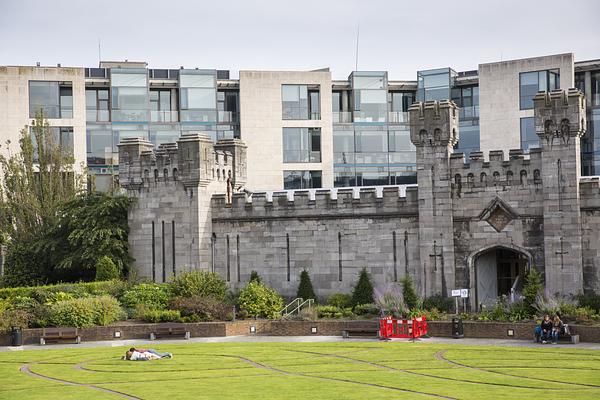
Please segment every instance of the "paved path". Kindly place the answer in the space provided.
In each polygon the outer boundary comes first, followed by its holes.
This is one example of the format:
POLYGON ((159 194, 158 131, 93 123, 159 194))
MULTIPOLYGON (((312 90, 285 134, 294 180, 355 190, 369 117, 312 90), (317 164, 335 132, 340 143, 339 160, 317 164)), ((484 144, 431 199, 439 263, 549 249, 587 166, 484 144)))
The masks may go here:
MULTIPOLYGON (((344 339, 339 336, 230 336, 228 337, 192 338, 188 340, 180 339, 158 340, 153 341, 145 340, 121 340, 86 342, 79 344, 54 344, 43 346, 37 345, 28 345, 17 347, 0 347, 0 352, 9 351, 34 350, 43 350, 73 348, 122 347, 157 345, 166 344, 209 343, 279 342, 305 342, 309 343, 328 342, 380 342, 376 339, 344 339)), ((487 339, 469 338, 457 339, 436 337, 421 340, 416 343, 425 344, 451 344, 516 347, 573 348, 600 350, 600 343, 590 343, 547 345, 536 344, 530 341, 503 339, 487 339)), ((396 339, 400 342, 409 342, 405 339, 396 339)))

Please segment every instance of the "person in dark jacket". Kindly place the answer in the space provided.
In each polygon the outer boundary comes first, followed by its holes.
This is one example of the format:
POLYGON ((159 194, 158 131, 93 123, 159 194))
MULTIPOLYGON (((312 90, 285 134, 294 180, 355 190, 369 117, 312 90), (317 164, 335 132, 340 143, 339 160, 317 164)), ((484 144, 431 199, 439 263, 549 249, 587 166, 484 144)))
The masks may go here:
POLYGON ((540 325, 541 329, 541 335, 542 343, 545 344, 549 341, 551 340, 553 325, 553 323, 548 314, 546 314, 540 325))

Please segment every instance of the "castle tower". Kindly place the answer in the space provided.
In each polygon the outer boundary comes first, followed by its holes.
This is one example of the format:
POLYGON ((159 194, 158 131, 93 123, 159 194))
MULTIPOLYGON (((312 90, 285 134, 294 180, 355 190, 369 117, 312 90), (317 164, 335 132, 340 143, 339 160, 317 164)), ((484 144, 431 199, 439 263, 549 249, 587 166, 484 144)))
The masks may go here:
POLYGON ((582 292, 583 288, 581 216, 579 187, 580 171, 580 138, 585 133, 586 121, 585 98, 578 88, 539 93, 534 97, 536 133, 539 137, 542 150, 542 180, 544 195, 544 202, 543 206, 545 274, 546 286, 550 293, 575 294, 582 292))
POLYGON ((230 153, 232 156, 231 165, 232 163, 232 184, 234 191, 237 190, 245 185, 247 180, 247 170, 246 161, 247 147, 243 141, 239 139, 224 139, 219 141, 214 145, 215 150, 221 150, 230 153))
POLYGON ((409 108, 410 118, 411 140, 416 147, 418 195, 419 199, 419 238, 421 263, 419 284, 422 296, 430 296, 437 293, 447 296, 449 290, 455 287, 454 247, 450 166, 449 162, 453 147, 458 140, 458 107, 451 101, 435 102, 415 103, 409 108))
POLYGON ((143 183, 143 162, 144 154, 153 150, 153 144, 145 139, 137 138, 125 138, 118 144, 119 154, 119 181, 121 186, 126 189, 139 189, 143 183))

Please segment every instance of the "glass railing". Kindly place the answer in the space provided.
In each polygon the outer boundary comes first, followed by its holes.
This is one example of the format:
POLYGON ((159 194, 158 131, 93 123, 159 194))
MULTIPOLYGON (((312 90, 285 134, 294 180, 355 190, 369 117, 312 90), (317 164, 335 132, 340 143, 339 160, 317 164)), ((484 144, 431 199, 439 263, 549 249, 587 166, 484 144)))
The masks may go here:
POLYGON ((462 119, 475 118, 479 118, 479 106, 471 106, 467 107, 461 107, 459 113, 459 118, 462 119))
POLYGON ((238 112, 226 111, 218 111, 218 122, 229 123, 239 123, 239 114, 238 112))
POLYGON ((363 122, 382 123, 386 122, 387 118, 387 112, 376 112, 358 111, 354 111, 354 122, 363 122))
POLYGON ((112 109, 112 121, 129 122, 143 122, 148 121, 148 110, 137 110, 139 109, 132 110, 124 109, 116 110, 112 109))
POLYGON ((70 107, 61 106, 60 111, 60 118, 73 118, 73 109, 74 108, 70 107))
POLYGON ((110 121, 110 115, 109 110, 86 110, 86 119, 87 121, 98 122, 106 122, 110 121))
POLYGON ((162 122, 167 123, 174 122, 178 122, 178 113, 177 111, 165 110, 157 110, 155 111, 150 111, 151 121, 154 122, 162 122))
POLYGON ((321 113, 317 112, 314 112, 310 114, 310 119, 313 120, 320 120, 321 118, 321 113))
POLYGON ((600 106, 600 94, 596 93, 598 94, 592 94, 592 104, 595 106, 600 106))
POLYGON ((388 119, 389 123, 408 123, 409 121, 408 112, 398 111, 390 111, 388 114, 388 119))
POLYGON ((359 153, 355 153, 355 164, 383 164, 388 165, 388 152, 361 152, 359 153))
POLYGON ((217 120, 217 110, 180 110, 180 122, 192 122, 211 123, 215 123, 217 120))
POLYGON ((333 123, 351 123, 352 121, 352 113, 350 112, 334 112, 332 113, 333 123))
POLYGON ((309 152, 305 150, 285 150, 284 153, 284 163, 302 163, 306 162, 317 163, 321 162, 321 151, 313 151, 309 152))

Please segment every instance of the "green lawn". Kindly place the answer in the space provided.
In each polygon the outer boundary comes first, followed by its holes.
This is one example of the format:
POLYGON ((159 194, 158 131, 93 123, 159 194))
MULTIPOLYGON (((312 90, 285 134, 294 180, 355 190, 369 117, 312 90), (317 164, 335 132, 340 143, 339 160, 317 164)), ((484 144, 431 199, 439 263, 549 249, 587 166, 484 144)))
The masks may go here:
POLYGON ((431 398, 468 399, 531 398, 600 399, 600 351, 551 347, 527 348, 468 346, 443 344, 384 342, 344 342, 338 343, 214 343, 157 345, 156 349, 175 353, 175 358, 146 362, 127 362, 119 360, 126 348, 115 347, 6 352, 0 353, 0 398, 4 400, 15 399, 182 399, 370 399, 408 399, 431 398))

